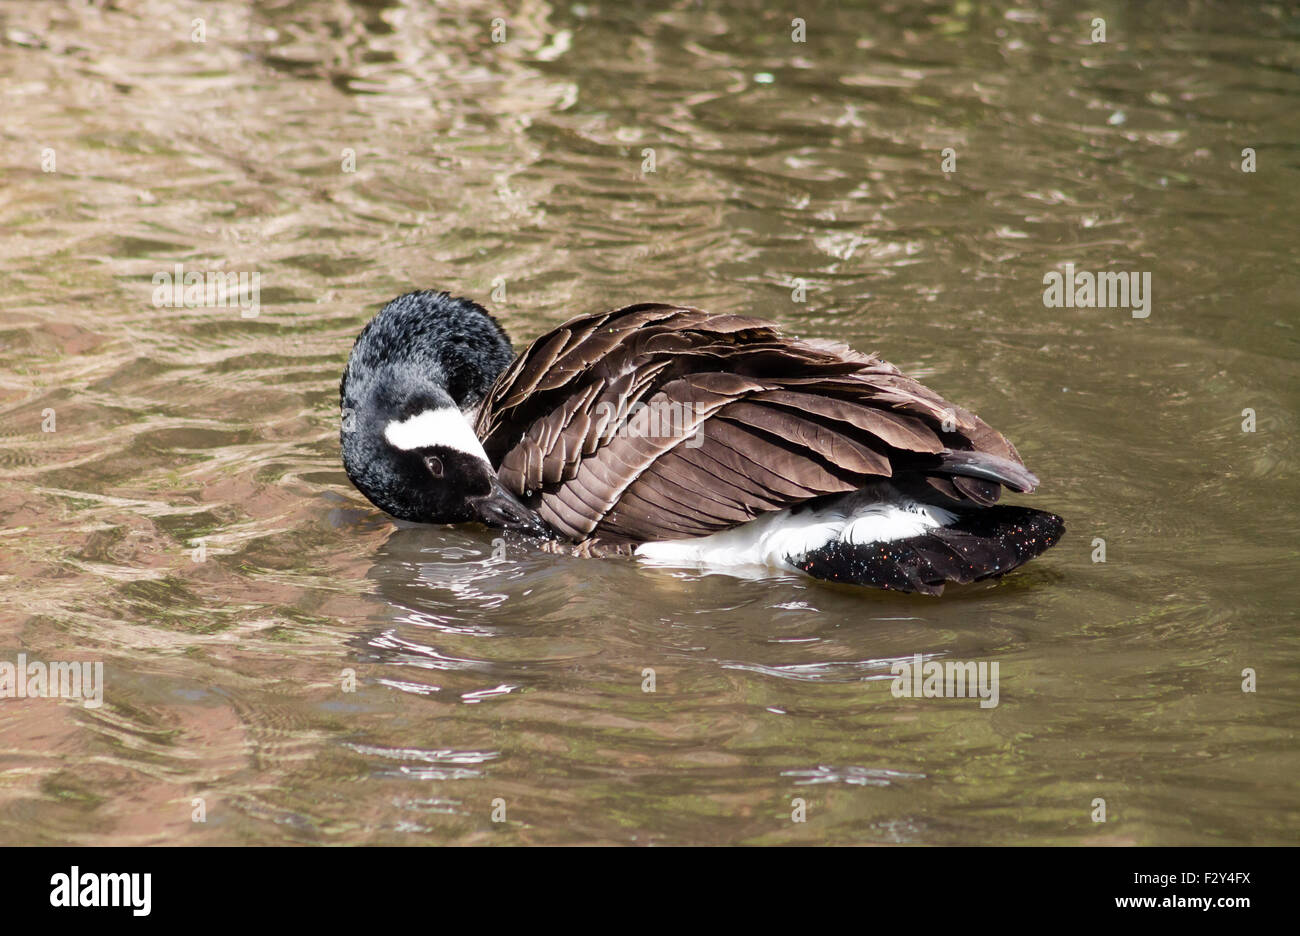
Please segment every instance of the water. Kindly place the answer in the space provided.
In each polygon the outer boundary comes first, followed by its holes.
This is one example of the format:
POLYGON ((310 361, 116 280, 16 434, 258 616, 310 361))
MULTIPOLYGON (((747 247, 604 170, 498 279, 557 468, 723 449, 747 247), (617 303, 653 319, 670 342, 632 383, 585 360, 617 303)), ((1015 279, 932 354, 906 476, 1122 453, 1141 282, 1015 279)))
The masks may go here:
POLYGON ((1258 843, 1299 841, 1296 741, 1300 646, 1296 636, 1297 213, 1300 209, 1300 18, 1284 4, 965 3, 799 4, 809 41, 792 43, 790 16, 755 3, 533 4, 507 16, 505 43, 490 38, 500 4, 303 2, 275 5, 205 4, 205 43, 192 42, 192 12, 167 3, 1 4, 0 265, 0 659, 103 661, 105 704, 11 698, 0 704, 0 841, 48 843, 779 843, 1258 843), (1007 433, 1045 483, 1028 502, 1066 517, 1066 540, 1020 574, 932 600, 829 587, 792 577, 749 580, 540 555, 512 542, 497 559, 484 529, 396 528, 351 490, 337 460, 337 382, 353 335, 385 299, 433 285, 487 302, 520 344, 573 314, 661 299, 773 318, 794 332, 875 350, 1007 433), (892 697, 889 665, 913 656, 1000 665, 1000 704, 892 697), (1078 270, 1151 272, 1150 317, 1119 309, 1045 308, 1043 276, 1072 261, 1078 270), (152 278, 175 268, 261 273, 260 309, 155 307, 152 278), (1093 15, 1106 19, 1107 42, 1089 43, 1093 15))

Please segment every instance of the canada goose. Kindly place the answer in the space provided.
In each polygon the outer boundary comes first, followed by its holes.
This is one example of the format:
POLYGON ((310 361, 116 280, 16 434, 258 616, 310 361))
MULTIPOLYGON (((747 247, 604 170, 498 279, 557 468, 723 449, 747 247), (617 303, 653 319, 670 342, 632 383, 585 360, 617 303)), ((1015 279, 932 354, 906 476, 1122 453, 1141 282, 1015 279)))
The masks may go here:
POLYGON ((1003 486, 1029 493, 1038 484, 1009 442, 968 410, 955 406, 882 360, 830 341, 794 339, 758 319, 651 302, 574 318, 537 339, 516 359, 504 330, 480 305, 443 292, 419 291, 392 300, 364 327, 355 342, 340 386, 342 459, 349 478, 370 501, 396 518, 425 523, 481 522, 543 538, 548 549, 590 556, 627 552, 654 563, 719 566, 759 564, 802 570, 815 578, 939 595, 945 582, 965 583, 1005 574, 1057 543, 1065 528, 1060 517, 1035 509, 994 505, 1003 486))

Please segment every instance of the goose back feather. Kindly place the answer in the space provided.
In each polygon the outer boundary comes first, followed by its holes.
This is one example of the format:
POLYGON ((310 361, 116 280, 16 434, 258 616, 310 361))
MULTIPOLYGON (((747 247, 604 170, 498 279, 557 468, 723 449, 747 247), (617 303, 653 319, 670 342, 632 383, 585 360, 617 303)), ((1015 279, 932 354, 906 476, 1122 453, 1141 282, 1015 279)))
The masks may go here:
POLYGON ((647 302, 604 313, 577 316, 536 341, 499 376, 479 408, 475 429, 503 484, 583 554, 628 552, 643 542, 707 536, 772 512, 885 483, 903 491, 924 488, 927 499, 960 508, 993 505, 1004 486, 1027 492, 1037 484, 1010 442, 969 411, 941 397, 881 359, 830 341, 792 339, 764 320, 738 315, 712 316, 693 308, 647 302), (630 432, 620 427, 639 404, 680 419, 669 431, 630 432))

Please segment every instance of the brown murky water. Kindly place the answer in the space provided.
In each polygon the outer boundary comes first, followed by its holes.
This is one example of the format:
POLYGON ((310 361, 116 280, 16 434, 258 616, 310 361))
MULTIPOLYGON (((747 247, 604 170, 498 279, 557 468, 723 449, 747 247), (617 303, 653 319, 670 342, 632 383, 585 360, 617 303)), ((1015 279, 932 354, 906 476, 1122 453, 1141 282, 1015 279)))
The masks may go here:
POLYGON ((121 0, 109 4, 0 2, 0 518, 0 661, 103 661, 104 703, 11 698, 0 701, 0 841, 11 843, 772 843, 1256 843, 1300 841, 1296 425, 1300 155, 1300 15, 1292 4, 972 2, 797 4, 808 41, 792 42, 791 14, 754 3, 357 3, 202 4, 204 43, 189 5, 121 0), (573 314, 654 298, 774 318, 796 332, 875 350, 1006 431, 1045 483, 1029 502, 1067 517, 1067 539, 1021 574, 933 601, 827 587, 791 577, 749 580, 540 555, 514 544, 495 560, 485 529, 397 528, 351 490, 337 460, 337 381, 354 333, 385 299, 433 285, 487 302, 520 343, 573 314), (913 656, 999 663, 1001 703, 893 697, 889 665, 913 656), (1045 308, 1043 276, 1064 267, 1152 274, 1150 317, 1121 308, 1045 308), (260 274, 259 308, 156 306, 153 278, 183 269, 260 274), (1105 18, 1106 43, 1090 42, 1093 16, 1105 18))

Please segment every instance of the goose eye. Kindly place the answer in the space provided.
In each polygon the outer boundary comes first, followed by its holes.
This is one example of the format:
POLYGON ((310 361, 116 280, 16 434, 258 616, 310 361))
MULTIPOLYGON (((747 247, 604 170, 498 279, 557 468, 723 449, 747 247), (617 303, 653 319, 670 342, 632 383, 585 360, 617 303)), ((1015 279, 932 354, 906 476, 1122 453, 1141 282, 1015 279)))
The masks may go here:
POLYGON ((434 478, 441 478, 444 472, 444 468, 442 460, 436 456, 429 456, 424 460, 427 468, 434 478))

